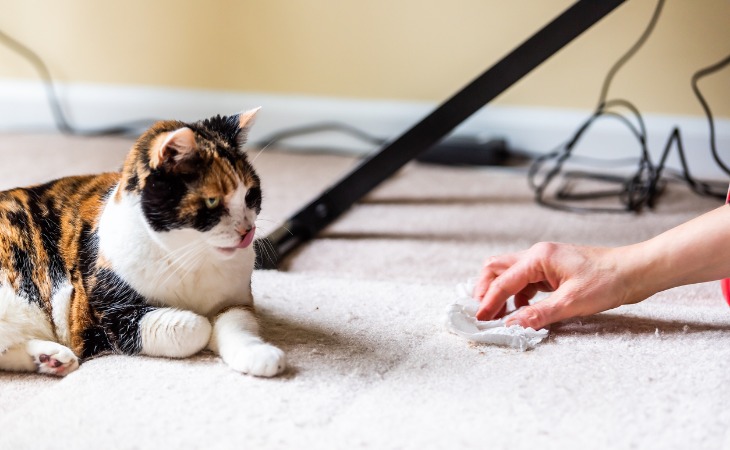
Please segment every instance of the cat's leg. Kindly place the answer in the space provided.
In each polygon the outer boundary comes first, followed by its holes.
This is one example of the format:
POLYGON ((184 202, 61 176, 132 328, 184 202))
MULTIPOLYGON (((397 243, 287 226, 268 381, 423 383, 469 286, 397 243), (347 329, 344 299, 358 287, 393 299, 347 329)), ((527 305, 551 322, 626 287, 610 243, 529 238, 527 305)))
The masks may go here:
POLYGON ((78 357, 68 348, 55 342, 43 340, 31 339, 25 343, 14 346, 0 354, 0 369, 11 371, 36 372, 56 376, 65 376, 79 368, 79 364, 78 357))
POLYGON ((17 295, 14 290, 6 285, 0 285, 0 370, 31 372, 36 372, 59 376, 64 376, 80 367, 78 359, 70 349, 51 340, 55 339, 53 325, 44 310, 34 303, 23 297, 17 295))
POLYGON ((189 311, 166 307, 157 307, 149 305, 144 297, 135 291, 113 272, 109 270, 100 270, 97 274, 96 284, 88 302, 103 315, 101 326, 115 337, 114 343, 122 353, 175 358, 182 358, 190 356, 205 348, 210 339, 211 325, 207 318, 189 311))
POLYGON ((286 360, 284 352, 272 345, 264 342, 258 335, 258 323, 251 307, 233 307, 219 314, 213 320, 213 330, 209 346, 211 350, 220 355, 224 362, 234 370, 256 376, 269 377, 279 374, 286 368, 286 360))
POLYGON ((139 337, 141 346, 140 353, 145 355, 175 358, 184 358, 197 353, 206 347, 210 339, 212 327, 208 319, 192 312, 173 308, 156 308, 144 315, 139 322, 139 337))

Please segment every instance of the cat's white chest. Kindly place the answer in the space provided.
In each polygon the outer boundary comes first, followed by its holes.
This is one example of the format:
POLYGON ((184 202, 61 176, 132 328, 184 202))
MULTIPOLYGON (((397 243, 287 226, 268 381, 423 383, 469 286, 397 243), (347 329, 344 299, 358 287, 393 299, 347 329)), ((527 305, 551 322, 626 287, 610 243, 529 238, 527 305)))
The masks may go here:
POLYGON ((214 254, 216 250, 209 248, 195 236, 195 232, 173 232, 172 247, 168 238, 167 248, 153 239, 138 210, 139 205, 124 197, 119 203, 109 199, 100 219, 98 232, 100 255, 108 261, 113 271, 152 304, 158 306, 170 306, 192 311, 207 316, 216 313, 227 306, 252 304, 250 283, 255 257, 252 247, 238 250, 234 255, 226 259, 214 254))
POLYGON ((213 314, 228 306, 236 304, 252 304, 250 282, 254 258, 253 251, 249 249, 239 250, 239 254, 228 260, 219 261, 204 254, 189 261, 185 264, 163 257, 157 267, 150 267, 148 271, 138 274, 139 283, 132 286, 158 306, 170 306, 193 311, 205 315, 213 314))

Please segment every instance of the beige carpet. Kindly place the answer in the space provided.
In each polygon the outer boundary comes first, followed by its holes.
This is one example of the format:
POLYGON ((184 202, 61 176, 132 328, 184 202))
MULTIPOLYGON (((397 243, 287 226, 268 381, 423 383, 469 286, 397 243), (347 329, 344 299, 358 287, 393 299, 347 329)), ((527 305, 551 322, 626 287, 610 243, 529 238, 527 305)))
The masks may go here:
MULTIPOLYGON (((0 372, 0 449, 332 448, 417 449, 485 448, 678 448, 730 448, 730 308, 723 302, 717 282, 665 291, 644 303, 553 326, 549 340, 529 352, 472 345, 446 332, 442 324, 455 285, 474 275, 488 255, 525 248, 541 239, 616 246, 646 238, 717 206, 673 185, 656 210, 639 216, 569 214, 541 209, 533 204, 522 173, 511 170, 447 169, 411 164, 317 239, 286 260, 283 271, 257 271, 253 284, 267 339, 287 350, 291 367, 282 378, 258 379, 235 374, 210 354, 183 361, 135 357, 113 356, 90 360, 65 380, 0 372)), ((131 143, 126 140, 0 135, 0 189, 74 173, 115 169, 131 143)), ((293 155, 273 152, 263 153, 255 162, 263 179, 265 198, 259 229, 268 230, 355 164, 351 158, 293 155)))

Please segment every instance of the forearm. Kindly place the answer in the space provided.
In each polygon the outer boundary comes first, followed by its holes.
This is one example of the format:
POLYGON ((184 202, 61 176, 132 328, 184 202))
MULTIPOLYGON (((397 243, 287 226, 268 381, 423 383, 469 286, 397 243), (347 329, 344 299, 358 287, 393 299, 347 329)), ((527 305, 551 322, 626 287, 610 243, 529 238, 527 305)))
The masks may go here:
POLYGON ((635 301, 639 301, 657 292, 678 286, 721 279, 730 276, 730 206, 725 205, 663 233, 650 240, 624 248, 630 277, 636 285, 634 291, 635 301))

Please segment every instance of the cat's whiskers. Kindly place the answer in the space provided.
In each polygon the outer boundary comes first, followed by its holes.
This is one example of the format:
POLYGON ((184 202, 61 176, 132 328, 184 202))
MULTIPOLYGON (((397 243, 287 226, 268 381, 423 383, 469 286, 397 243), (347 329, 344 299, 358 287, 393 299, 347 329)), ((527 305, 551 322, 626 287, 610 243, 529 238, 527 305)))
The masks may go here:
POLYGON ((187 251, 179 255, 175 260, 170 263, 170 267, 173 267, 175 271, 181 270, 183 268, 189 266, 192 261, 195 261, 195 256, 196 258, 207 245, 202 242, 196 242, 195 245, 191 246, 187 251))
MULTIPOLYGON (((166 277, 158 283, 155 284, 163 287, 167 285, 170 280, 175 280, 174 277, 180 273, 184 268, 190 268, 186 272, 193 268, 195 268, 195 264, 188 264, 187 262, 191 260, 187 260, 181 264, 175 266, 168 272, 166 277)), ((197 256, 199 252, 194 252, 193 255, 197 256)), ((160 279, 163 278, 161 274, 160 279)))
POLYGON ((264 242, 268 244, 272 248, 273 248, 271 244, 265 237, 268 231, 263 225, 262 227, 259 221, 264 221, 274 223, 274 221, 267 219, 259 217, 256 221, 256 235, 255 242, 260 243, 254 248, 257 248, 264 252, 266 257, 271 258, 271 254, 269 253, 269 249, 264 247, 264 242), (264 237, 261 237, 262 234, 264 237))
POLYGON ((175 265, 179 258, 189 251, 190 249, 195 247, 198 243, 196 240, 191 242, 171 251, 165 255, 165 260, 170 264, 164 265, 159 265, 156 274, 165 271, 167 266, 175 265))
MULTIPOLYGON (((176 259, 174 266, 170 266, 173 270, 169 272, 167 277, 158 285, 165 286, 170 279, 180 273, 183 269, 187 269, 185 273, 179 277, 180 280, 184 279, 190 272, 190 271, 199 267, 198 265, 193 263, 205 249, 206 245, 201 242, 195 242, 195 245, 182 255, 176 259)), ((168 290, 168 295, 173 295, 180 300, 180 295, 174 287, 178 285, 175 283, 172 289, 168 290)))
POLYGON ((275 248, 273 243, 265 237, 268 233, 269 229, 265 226, 261 226, 260 221, 267 222, 283 227, 288 233, 293 234, 290 229, 283 225, 281 225, 279 221, 265 218, 260 216, 257 219, 257 236, 260 232, 262 236, 256 239, 258 243, 257 248, 262 254, 262 255, 270 260, 277 260, 274 258, 278 253, 275 248))
POLYGON ((274 224, 278 223, 276 221, 272 219, 268 219, 259 217, 258 219, 257 217, 257 224, 259 221, 268 222, 274 224))
POLYGON ((268 143, 263 147, 262 147, 252 160, 249 164, 253 164, 258 158, 271 144, 272 143, 268 143))
MULTIPOLYGON (((283 224, 276 220, 268 219, 259 217, 258 219, 257 217, 257 222, 259 221, 270 222, 271 224, 278 225, 285 229, 288 232, 293 235, 293 234, 290 229, 289 229, 283 224)), ((257 228, 261 228, 261 231, 265 231, 263 232, 269 231, 262 227, 258 227, 257 225, 257 228)))
POLYGON ((195 264, 190 264, 199 254, 205 248, 205 244, 201 241, 196 241, 185 245, 170 254, 181 253, 176 255, 175 259, 171 261, 168 259, 169 264, 164 265, 161 267, 156 275, 155 283, 163 286, 175 275, 181 270, 190 266, 195 267, 195 264), (162 278, 165 275, 167 275, 163 281, 162 278))
MULTIPOLYGON (((195 267, 195 265, 191 264, 190 264, 188 268, 184 274, 179 278, 184 279, 185 279, 195 267)), ((198 252, 195 256, 196 259, 200 252, 198 252)), ((201 248, 200 251, 204 250, 205 249, 201 248)))
POLYGON ((275 257, 277 253, 271 242, 267 239, 260 239, 261 245, 260 243, 259 248, 269 260, 275 261, 276 259, 275 257))

